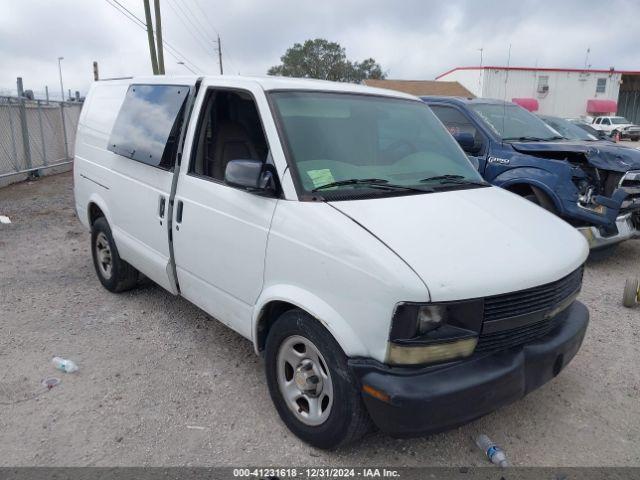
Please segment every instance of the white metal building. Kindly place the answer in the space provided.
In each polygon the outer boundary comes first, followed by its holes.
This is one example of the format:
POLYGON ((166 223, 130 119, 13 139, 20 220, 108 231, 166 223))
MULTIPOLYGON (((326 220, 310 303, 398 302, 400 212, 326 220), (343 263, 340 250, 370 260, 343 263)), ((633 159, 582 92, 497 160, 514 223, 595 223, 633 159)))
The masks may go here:
POLYGON ((565 118, 592 115, 617 114, 621 84, 629 79, 637 79, 640 72, 632 71, 581 69, 542 68, 484 66, 482 67, 457 67, 439 76, 435 80, 457 81, 477 96, 486 98, 503 99, 517 103, 528 109, 537 113, 560 116, 565 118))

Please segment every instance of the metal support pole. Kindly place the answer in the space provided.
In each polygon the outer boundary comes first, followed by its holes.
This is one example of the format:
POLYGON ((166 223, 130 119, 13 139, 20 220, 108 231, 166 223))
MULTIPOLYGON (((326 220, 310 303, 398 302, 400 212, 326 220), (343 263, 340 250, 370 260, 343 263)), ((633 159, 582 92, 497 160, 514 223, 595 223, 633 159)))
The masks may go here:
POLYGON ((67 139, 66 126, 64 110, 64 102, 60 102, 60 110, 62 122, 62 126, 64 139, 65 159, 68 160, 69 158, 68 141, 67 139))
POLYGON ((49 103, 49 93, 48 86, 45 86, 45 90, 46 100, 47 106, 49 103))
POLYGON ((156 26, 156 47, 157 51, 158 73, 164 76, 165 72, 164 58, 163 51, 162 30, 161 21, 160 0, 154 0, 154 7, 156 26))
POLYGON ((26 111, 25 100, 22 96, 19 101, 19 112, 21 131, 23 143, 23 147, 25 158, 26 165, 28 169, 32 168, 29 134, 28 129, 26 117, 26 111))
POLYGON ((64 91, 62 75, 61 66, 61 61, 65 58, 63 57, 58 57, 59 75, 60 84, 61 92, 61 100, 63 103, 64 99, 64 91))
POLYGON ((21 170, 19 165, 17 152, 16 141, 16 134, 13 122, 13 118, 11 104, 11 97, 8 100, 8 105, 9 121, 11 134, 12 146, 12 151, 14 158, 15 162, 14 166, 17 172, 21 170))
POLYGON ((99 74, 98 63, 97 61, 93 61, 93 71, 94 81, 98 81, 99 79, 99 74))
POLYGON ((221 42, 219 34, 217 37, 218 49, 218 53, 219 65, 220 75, 223 75, 222 53, 221 50, 221 42))
POLYGON ((23 82, 22 77, 17 77, 17 91, 18 97, 23 97, 24 95, 23 82))
POLYGON ((151 59, 153 75, 158 75, 158 67, 153 35, 153 27, 151 17, 150 7, 149 0, 144 0, 144 5, 146 24, 150 55, 151 59))
POLYGON ((46 150, 45 143, 44 132, 42 120, 42 113, 41 102, 39 99, 37 102, 38 118, 40 134, 43 163, 44 167, 47 165, 46 150))

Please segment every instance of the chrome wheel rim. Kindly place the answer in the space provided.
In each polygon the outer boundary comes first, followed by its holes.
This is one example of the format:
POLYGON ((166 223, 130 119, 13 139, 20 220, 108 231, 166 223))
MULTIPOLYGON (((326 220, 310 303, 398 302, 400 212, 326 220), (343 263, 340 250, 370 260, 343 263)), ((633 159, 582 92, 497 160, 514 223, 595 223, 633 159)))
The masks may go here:
POLYGON ((319 350, 311 341, 304 337, 295 335, 285 339, 280 346, 277 357, 277 376, 279 389, 287 406, 294 414, 298 420, 307 425, 316 426, 325 422, 330 414, 334 395, 331 377, 327 364, 319 350))
POLYGON ((106 279, 110 279, 112 274, 112 255, 107 237, 102 231, 96 236, 95 245, 96 257, 99 270, 102 276, 106 279))

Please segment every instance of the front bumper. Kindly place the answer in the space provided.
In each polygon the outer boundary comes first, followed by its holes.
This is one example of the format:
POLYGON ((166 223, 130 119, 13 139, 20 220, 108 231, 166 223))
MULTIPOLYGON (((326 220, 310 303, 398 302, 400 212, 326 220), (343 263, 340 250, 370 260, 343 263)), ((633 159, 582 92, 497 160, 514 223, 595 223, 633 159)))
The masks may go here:
POLYGON ((360 382, 388 395, 388 402, 383 401, 363 393, 364 402, 373 421, 381 430, 393 436, 415 436, 439 432, 469 422, 516 400, 542 385, 558 374, 569 362, 579 350, 587 328, 589 315, 585 305, 575 302, 561 314, 565 317, 550 333, 532 343, 497 352, 475 355, 466 360, 446 365, 416 369, 392 367, 367 359, 351 359, 348 363, 360 382))
POLYGON ((584 235, 588 242, 591 249, 596 249, 619 243, 634 238, 640 238, 640 230, 638 227, 638 221, 634 222, 632 212, 619 216, 616 220, 617 233, 610 235, 603 235, 602 230, 594 226, 577 228, 584 235))

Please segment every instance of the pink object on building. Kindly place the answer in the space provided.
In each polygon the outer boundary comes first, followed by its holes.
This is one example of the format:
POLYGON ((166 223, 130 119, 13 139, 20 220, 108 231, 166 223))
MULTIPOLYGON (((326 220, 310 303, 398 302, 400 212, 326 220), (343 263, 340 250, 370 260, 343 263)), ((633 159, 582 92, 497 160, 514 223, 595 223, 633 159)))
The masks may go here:
POLYGON ((532 111, 537 111, 539 107, 538 101, 534 98, 514 98, 513 97, 512 102, 524 108, 529 111, 534 112, 532 111))
POLYGON ((587 113, 600 114, 613 113, 617 112, 617 102, 612 100, 596 99, 592 99, 587 101, 587 113))

